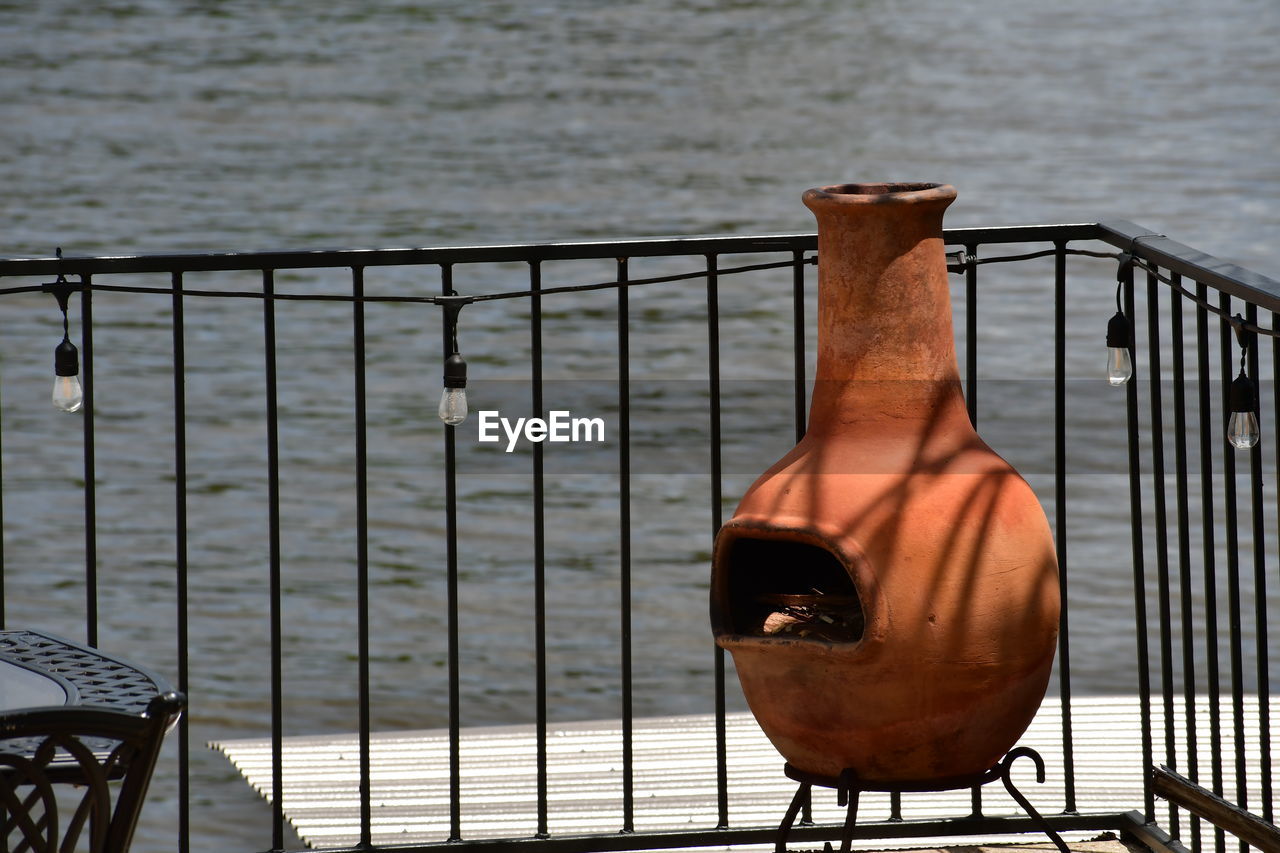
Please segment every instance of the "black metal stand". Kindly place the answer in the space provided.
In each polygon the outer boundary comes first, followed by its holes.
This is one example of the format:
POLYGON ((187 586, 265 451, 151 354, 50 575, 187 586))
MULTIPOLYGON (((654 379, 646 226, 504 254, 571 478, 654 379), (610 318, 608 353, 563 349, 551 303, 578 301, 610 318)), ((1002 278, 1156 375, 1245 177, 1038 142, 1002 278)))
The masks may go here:
MULTIPOLYGON (((813 785, 836 789, 838 805, 847 807, 841 840, 841 853, 850 853, 860 794, 864 791, 888 792, 894 795, 893 819, 900 820, 897 807, 899 794, 909 792, 932 792, 965 788, 978 788, 999 778, 1011 796, 1035 823, 1043 830, 1062 853, 1070 853, 1069 849, 1058 834, 1014 785, 1011 778, 1012 765, 1019 757, 1030 757, 1036 764, 1038 784, 1045 782, 1045 764, 1039 753, 1029 747, 1017 747, 1009 752, 999 763, 982 773, 971 776, 925 782, 880 782, 859 780, 851 769, 846 769, 837 777, 822 776, 798 770, 787 764, 783 771, 800 785, 778 829, 775 853, 786 853, 786 842, 792 826, 803 808, 807 819, 813 785)), ((824 849, 828 853, 834 853, 831 843, 827 842, 824 849)))

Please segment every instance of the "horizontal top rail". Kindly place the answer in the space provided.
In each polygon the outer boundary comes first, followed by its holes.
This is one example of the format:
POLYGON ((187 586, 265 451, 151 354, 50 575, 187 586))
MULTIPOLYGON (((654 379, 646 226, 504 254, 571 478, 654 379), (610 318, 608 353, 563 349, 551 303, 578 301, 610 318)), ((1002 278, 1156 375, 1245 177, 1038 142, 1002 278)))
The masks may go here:
MULTIPOLYGON (((638 239, 609 242, 581 242, 460 247, 303 250, 31 258, 0 258, 0 277, 17 276, 220 271, 255 269, 311 269, 427 264, 452 264, 732 254, 815 250, 818 242, 815 233, 754 236, 706 236, 638 239)), ((1098 237, 1096 224, 1071 224, 947 229, 944 235, 947 244, 958 245, 1091 239, 1098 237)))
MULTIPOLYGON (((330 249, 23 258, 0 258, 0 278, 27 276, 90 276, 110 274, 357 268, 380 266, 447 265, 482 263, 534 263, 549 261, 792 252, 809 252, 817 249, 816 233, 745 236, 702 236, 643 238, 627 240, 444 247, 363 249, 330 249)), ((1280 312, 1280 281, 1213 257, 1125 219, 1087 223, 955 228, 943 231, 946 244, 974 248, 983 244, 1052 243, 1061 246, 1073 241, 1099 240, 1177 274, 1255 304, 1266 310, 1280 312)), ((977 263, 1019 259, 981 258, 977 263)))
POLYGON ((621 257, 664 256, 813 250, 816 246, 815 235, 789 235, 738 237, 696 237, 641 239, 624 241, 418 248, 285 250, 275 251, 22 259, 0 259, 0 276, 153 272, 191 272, 266 269, 270 270, 546 261, 551 260, 608 259, 621 257))
POLYGON ((1152 261, 1159 266, 1178 274, 1253 303, 1266 310, 1280 311, 1280 281, 1227 262, 1153 232, 1149 229, 1125 220, 1101 221, 1096 227, 1096 237, 1122 249, 1152 261))

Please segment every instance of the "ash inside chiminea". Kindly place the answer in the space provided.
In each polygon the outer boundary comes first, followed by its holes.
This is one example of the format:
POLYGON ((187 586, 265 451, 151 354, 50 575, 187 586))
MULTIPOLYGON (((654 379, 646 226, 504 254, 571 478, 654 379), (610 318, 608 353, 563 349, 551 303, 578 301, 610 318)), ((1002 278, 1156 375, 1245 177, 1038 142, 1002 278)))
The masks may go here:
POLYGON ((811 544, 784 540, 743 537, 734 541, 727 556, 727 567, 730 632, 741 635, 802 638, 835 643, 852 643, 861 639, 865 621, 860 599, 845 567, 831 551, 811 544))

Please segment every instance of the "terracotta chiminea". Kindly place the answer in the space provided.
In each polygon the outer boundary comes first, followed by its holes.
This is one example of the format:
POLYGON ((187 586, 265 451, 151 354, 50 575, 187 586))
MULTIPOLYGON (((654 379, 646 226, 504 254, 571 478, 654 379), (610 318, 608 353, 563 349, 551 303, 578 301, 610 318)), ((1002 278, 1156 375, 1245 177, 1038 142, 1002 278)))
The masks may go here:
POLYGON ((845 184, 806 191, 803 201, 817 216, 819 232, 818 361, 808 429, 803 440, 756 481, 717 536, 713 561, 711 614, 717 642, 732 653, 745 698, 765 733, 794 769, 829 778, 851 772, 866 783, 941 783, 987 772, 1014 745, 1038 709, 1051 671, 1059 614, 1059 591, 1053 542, 1043 510, 1025 481, 975 434, 967 414, 956 365, 942 227, 943 212, 956 195, 948 184, 845 184))

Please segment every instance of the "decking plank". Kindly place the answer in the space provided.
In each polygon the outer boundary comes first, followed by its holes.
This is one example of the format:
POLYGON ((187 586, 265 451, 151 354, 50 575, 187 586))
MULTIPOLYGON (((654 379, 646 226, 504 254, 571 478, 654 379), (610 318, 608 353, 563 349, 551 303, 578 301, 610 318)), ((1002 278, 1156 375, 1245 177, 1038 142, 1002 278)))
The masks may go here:
MULTIPOLYGON (((701 715, 635 719, 634 728, 635 829, 642 832, 714 826, 717 814, 714 717, 701 715)), ((379 844, 445 841, 449 829, 448 732, 443 730, 373 733, 370 742, 374 843, 379 844)), ((461 778, 464 838, 529 837, 536 831, 536 747, 534 726, 472 727, 461 732, 461 778)), ((616 832, 622 828, 622 740, 619 720, 554 724, 547 737, 549 822, 552 833, 616 832)), ((359 839, 359 747, 355 734, 287 737, 284 742, 284 812, 303 840, 315 847, 353 846, 359 839)), ((1078 697, 1072 704, 1077 804, 1081 812, 1115 812, 1142 807, 1140 714, 1137 697, 1078 697)), ((730 714, 726 721, 731 819, 734 826, 777 825, 796 785, 782 775, 782 761, 749 714, 730 714)), ((1031 761, 1017 765, 1015 780, 1044 815, 1064 810, 1060 701, 1050 696, 1020 742, 1041 752, 1047 764, 1048 779, 1037 786, 1031 761)), ((224 740, 209 745, 223 753, 260 795, 270 798, 272 762, 269 738, 224 740)), ((910 820, 968 815, 971 793, 964 791, 903 795, 903 816, 910 820)), ((982 805, 988 817, 1021 813, 1000 785, 986 786, 982 805)), ((844 816, 832 793, 816 789, 813 814, 817 822, 839 823, 844 816)), ((863 794, 859 821, 886 820, 889 816, 888 795, 863 794)), ((1256 696, 1245 701, 1245 743, 1257 754, 1258 710, 1256 696)), ((1225 772, 1233 773, 1231 707, 1223 703, 1225 772)), ((1157 762, 1164 756, 1162 708, 1152 706, 1157 762)), ((1208 778, 1210 763, 1207 732, 1199 738, 1200 778, 1208 778)), ((1208 699, 1200 699, 1197 717, 1208 719, 1208 699)), ((1179 703, 1176 729, 1185 732, 1179 703)), ((863 843, 863 849, 889 846, 882 843, 863 843)), ((1273 731, 1280 719, 1273 711, 1273 731)))

